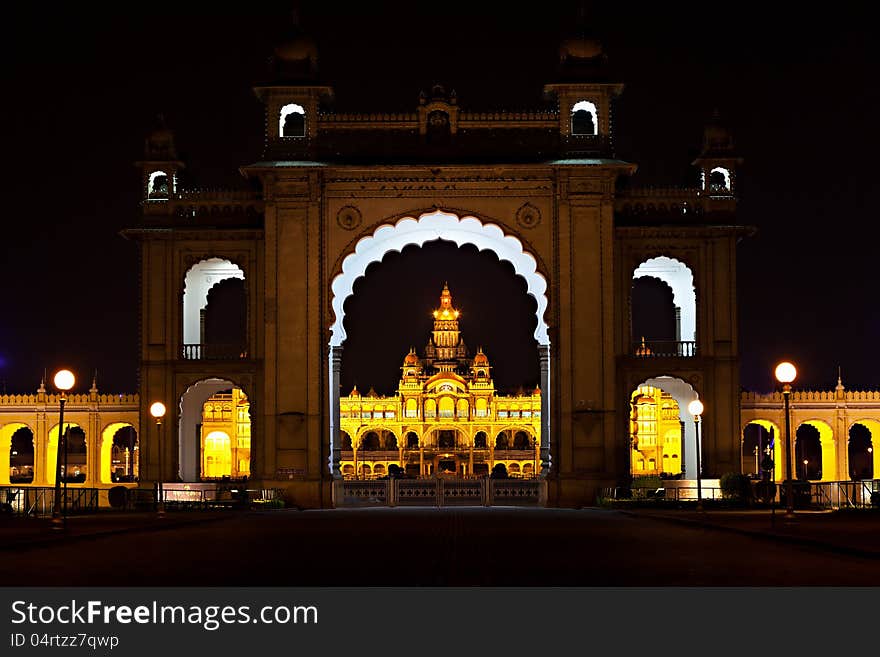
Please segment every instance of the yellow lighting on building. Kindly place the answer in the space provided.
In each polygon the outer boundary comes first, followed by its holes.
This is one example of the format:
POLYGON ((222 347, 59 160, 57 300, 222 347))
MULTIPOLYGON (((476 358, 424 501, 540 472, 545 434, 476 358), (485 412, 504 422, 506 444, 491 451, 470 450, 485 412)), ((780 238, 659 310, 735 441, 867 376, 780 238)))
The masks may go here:
POLYGON ((434 326, 422 357, 413 349, 404 357, 397 394, 391 397, 380 396, 372 389, 364 396, 355 387, 349 395, 340 399, 340 423, 342 447, 341 470, 345 477, 373 478, 386 476, 391 466, 398 465, 408 476, 485 476, 502 463, 511 477, 533 477, 539 470, 541 391, 537 389, 512 396, 496 395, 489 359, 480 347, 472 358, 460 334, 458 322, 461 313, 454 307, 448 286, 444 284, 439 307, 433 311, 434 326))
POLYGON ((203 404, 201 435, 201 467, 202 479, 220 479, 226 477, 236 479, 250 476, 251 425, 249 411, 249 402, 243 391, 235 387, 229 392, 216 393, 203 404))
POLYGON ((682 472, 682 458, 683 454, 682 431, 678 403, 666 392, 653 386, 643 385, 635 390, 631 398, 630 432, 631 436, 631 471, 634 476, 667 474, 676 475, 682 472))

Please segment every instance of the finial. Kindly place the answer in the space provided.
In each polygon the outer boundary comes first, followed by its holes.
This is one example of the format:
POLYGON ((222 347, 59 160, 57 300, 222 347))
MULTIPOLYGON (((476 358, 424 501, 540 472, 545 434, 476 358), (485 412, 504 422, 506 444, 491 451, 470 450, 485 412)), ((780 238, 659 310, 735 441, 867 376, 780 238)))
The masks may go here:
POLYGON ((839 389, 843 389, 842 379, 841 368, 842 367, 838 366, 838 371, 837 388, 839 389))

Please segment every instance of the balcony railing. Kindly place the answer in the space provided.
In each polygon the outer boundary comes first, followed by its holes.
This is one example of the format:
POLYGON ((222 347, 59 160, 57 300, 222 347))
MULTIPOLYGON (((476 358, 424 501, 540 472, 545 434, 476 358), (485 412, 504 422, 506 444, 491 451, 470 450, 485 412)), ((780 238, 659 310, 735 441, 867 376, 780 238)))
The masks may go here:
POLYGON ((185 360, 243 360, 248 358, 247 346, 236 344, 184 344, 182 347, 182 358, 185 360))
POLYGON ((643 340, 632 344, 631 353, 633 356, 641 358, 666 358, 693 357, 697 355, 697 345, 695 341, 643 340))

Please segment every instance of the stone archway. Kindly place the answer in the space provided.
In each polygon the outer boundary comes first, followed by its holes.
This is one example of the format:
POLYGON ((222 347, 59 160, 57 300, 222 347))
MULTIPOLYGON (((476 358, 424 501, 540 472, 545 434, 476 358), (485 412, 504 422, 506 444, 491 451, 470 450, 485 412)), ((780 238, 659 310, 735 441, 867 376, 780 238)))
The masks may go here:
MULTIPOLYGON (((646 379, 634 388, 637 389, 641 386, 649 386, 660 389, 668 393, 675 401, 678 407, 679 420, 682 424, 683 459, 680 465, 686 479, 696 479, 697 472, 696 461, 696 429, 693 416, 688 409, 688 403, 700 397, 691 384, 677 377, 665 376, 659 376, 646 379)), ((701 437, 701 460, 705 460, 703 456, 705 451, 702 446, 702 434, 701 437)))
MULTIPOLYGON (((224 390, 235 388, 243 390, 239 384, 228 379, 214 378, 207 378, 190 385, 181 397, 179 402, 180 418, 178 432, 178 474, 183 482, 196 482, 201 480, 202 457, 201 440, 199 433, 204 405, 213 395, 224 390)), ((248 396, 252 408, 253 400, 248 396)), ((253 413, 249 414, 252 422, 253 413)))
POLYGON ((493 251, 499 259, 511 263, 516 274, 523 277, 527 284, 527 293, 534 297, 537 303, 537 324, 534 336, 538 346, 541 376, 541 471, 546 474, 550 467, 550 349, 549 328, 544 318, 548 303, 548 286, 546 278, 538 270, 538 261, 516 236, 506 234, 497 224, 486 222, 469 215, 462 216, 438 210, 417 217, 407 216, 394 222, 381 225, 371 234, 358 241, 354 248, 342 261, 341 272, 331 281, 331 293, 334 321, 330 328, 331 336, 329 345, 330 455, 329 468, 335 479, 340 477, 340 384, 342 350, 346 335, 344 325, 346 299, 353 294, 355 281, 365 275, 368 265, 381 261, 389 251, 399 251, 409 245, 423 246, 427 242, 439 239, 453 242, 460 247, 466 244, 493 251))

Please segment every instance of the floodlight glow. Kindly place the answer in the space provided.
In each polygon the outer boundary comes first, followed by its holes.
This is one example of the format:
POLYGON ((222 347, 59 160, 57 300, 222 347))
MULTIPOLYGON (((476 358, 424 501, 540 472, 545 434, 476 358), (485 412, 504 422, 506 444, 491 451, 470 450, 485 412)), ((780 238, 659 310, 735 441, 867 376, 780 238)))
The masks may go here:
POLYGON ((697 417, 702 415, 704 410, 704 406, 702 402, 698 399, 693 399, 688 405, 688 410, 693 416, 697 417))
POLYGON ((794 365, 789 362, 780 362, 775 369, 775 376, 778 382, 785 384, 793 382, 797 375, 797 371, 794 365))
POLYGON ((54 374, 54 383, 57 389, 64 391, 70 390, 75 385, 75 379, 74 375, 70 370, 63 369, 54 374))
POLYGON ((161 402, 154 402, 150 408, 150 413, 154 418, 158 419, 164 417, 166 410, 165 405, 161 402))

